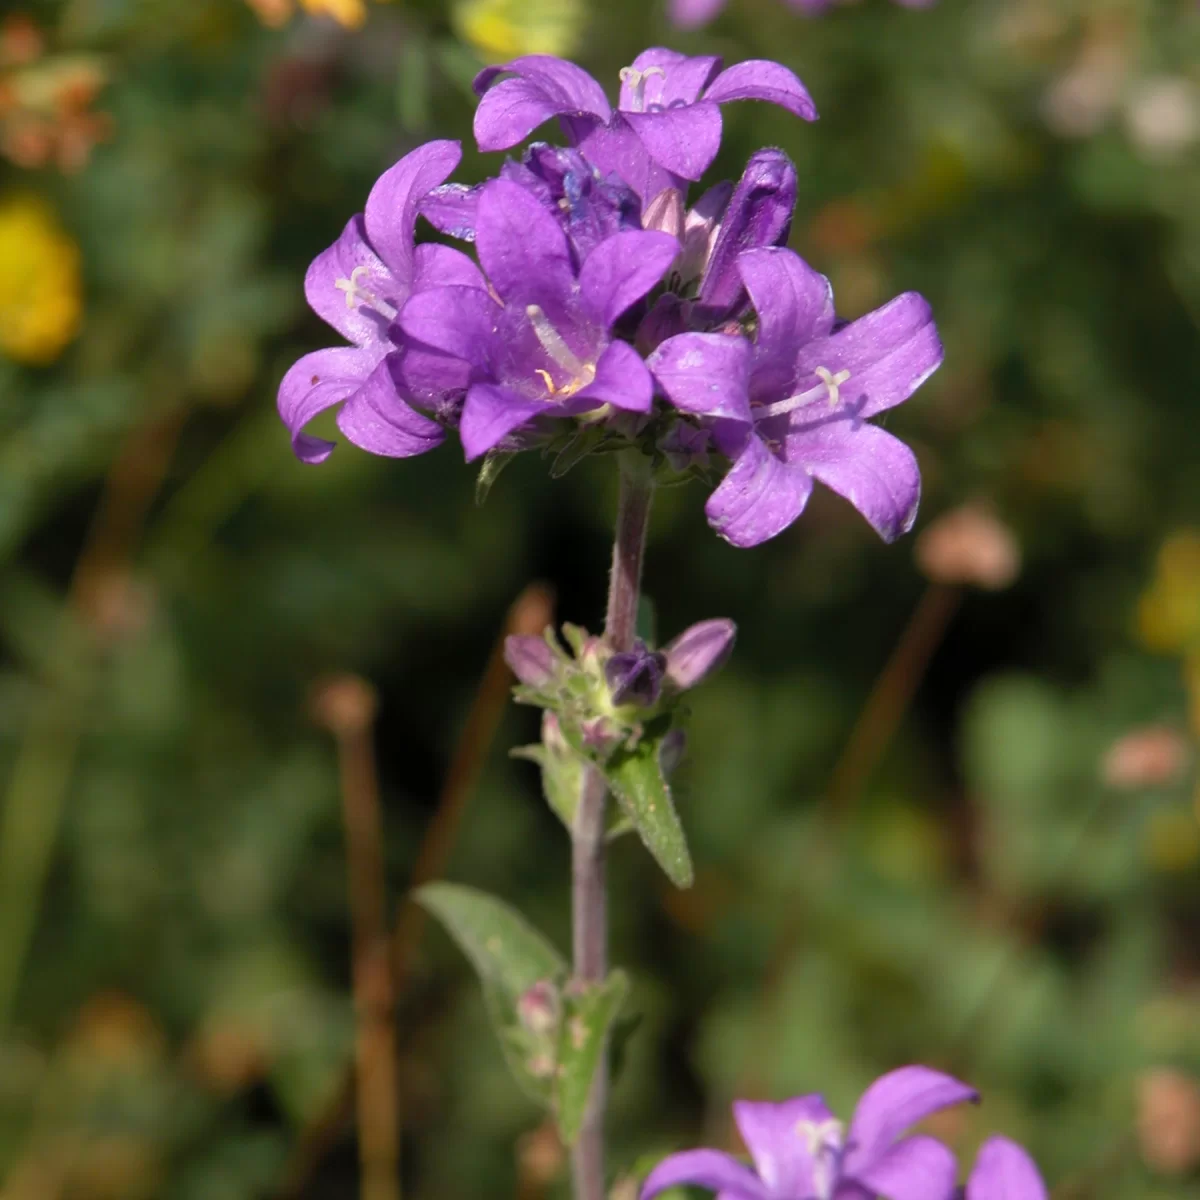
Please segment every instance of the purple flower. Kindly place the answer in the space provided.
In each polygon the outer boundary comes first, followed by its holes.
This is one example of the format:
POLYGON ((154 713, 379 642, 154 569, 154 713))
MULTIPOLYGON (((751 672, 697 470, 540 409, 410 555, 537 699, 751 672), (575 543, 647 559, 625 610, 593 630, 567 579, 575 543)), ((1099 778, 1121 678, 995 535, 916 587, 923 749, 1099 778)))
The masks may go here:
MULTIPOLYGON (((727 0, 669 0, 668 10, 671 23, 682 29, 697 29, 711 22, 725 7, 727 0)), ((785 0, 789 7, 802 12, 813 14, 822 12, 831 6, 834 0, 785 0)), ((907 8, 930 8, 937 0, 894 0, 907 8)))
POLYGON ((900 1137, 911 1125, 948 1106, 979 1099, 972 1089, 949 1076, 922 1066, 907 1066, 880 1077, 861 1097, 848 1131, 832 1115, 819 1094, 806 1095, 779 1104, 739 1101, 733 1105, 735 1121, 754 1162, 753 1170, 728 1154, 707 1148, 670 1155, 651 1172, 642 1190, 641 1200, 648 1200, 670 1187, 689 1184, 716 1191, 722 1200, 864 1200, 882 1194, 890 1200, 950 1200, 955 1189, 956 1167, 953 1155, 935 1139, 925 1136, 900 1137))
MULTIPOLYGON (((577 150, 537 142, 529 147, 520 162, 508 160, 501 166, 499 176, 520 185, 536 197, 564 228, 577 267, 598 243, 615 233, 642 228, 639 197, 616 175, 604 175, 577 150)), ((441 232, 463 240, 474 241, 478 199, 483 187, 450 183, 434 189, 421 205, 421 213, 441 232)))
POLYGON ((607 406, 645 414, 652 406, 653 383, 643 360, 628 343, 612 339, 612 325, 659 282, 678 251, 678 241, 666 234, 639 230, 620 232, 597 243, 577 270, 563 228, 533 194, 509 179, 486 183, 478 197, 476 216, 476 249, 493 293, 471 286, 450 286, 414 293, 399 317, 402 329, 413 340, 467 364, 471 378, 461 416, 460 435, 468 461, 488 452, 517 430, 542 418, 608 414, 607 406))
POLYGON ((555 676, 559 663, 558 658, 544 637, 535 635, 509 635, 504 641, 504 660, 519 682, 528 687, 539 688, 552 681, 555 676))
POLYGON ((475 134, 481 150, 502 150, 517 144, 545 121, 559 116, 569 139, 604 173, 616 173, 646 201, 674 182, 699 179, 719 150, 722 125, 719 105, 732 100, 757 99, 777 104, 805 119, 815 120, 816 108, 800 80, 781 64, 751 59, 722 71, 720 57, 689 57, 664 48, 650 48, 622 70, 618 109, 614 113, 599 83, 580 67, 552 56, 530 55, 482 71, 474 82, 481 99, 475 117, 475 134), (495 82, 505 72, 513 77, 495 82))
POLYGON ((748 250, 736 262, 758 317, 756 341, 722 333, 684 333, 666 340, 647 361, 671 402, 683 411, 708 418, 717 447, 732 460, 732 468, 705 506, 709 522, 727 541, 742 548, 756 545, 778 534, 800 515, 817 479, 850 501, 886 541, 910 529, 921 491, 918 465, 910 449, 868 419, 904 401, 941 363, 943 352, 927 301, 908 292, 862 318, 837 328, 829 282, 788 249, 748 250))
POLYGON ((427 193, 447 178, 462 156, 458 142, 433 141, 408 154, 380 178, 369 195, 364 213, 352 218, 336 243, 314 260, 306 276, 305 291, 311 308, 353 345, 320 350, 302 357, 284 376, 278 392, 278 412, 291 433, 294 453, 304 462, 319 463, 329 456, 335 444, 302 433, 304 425, 320 412, 341 402, 337 424, 349 441, 375 454, 406 457, 433 449, 444 440, 444 424, 453 422, 457 403, 468 380, 461 365, 407 344, 395 321, 409 296, 425 288, 451 283, 479 291, 486 286, 476 266, 460 252, 438 245, 413 246, 418 206, 427 193))
POLYGON ((664 648, 666 677, 671 686, 680 691, 691 689, 703 682, 723 666, 732 652, 736 636, 736 624, 727 618, 716 618, 694 624, 680 634, 664 648))
POLYGON ((642 640, 635 641, 632 651, 614 653, 605 664, 605 675, 613 703, 617 705, 634 704, 645 708, 656 704, 662 692, 662 686, 667 660, 664 653, 650 651, 642 640))
POLYGON ((1047 1200, 1048 1192, 1035 1164, 1026 1151, 1016 1143, 1004 1137, 996 1136, 987 1140, 979 1151, 965 1190, 966 1200, 1047 1200))

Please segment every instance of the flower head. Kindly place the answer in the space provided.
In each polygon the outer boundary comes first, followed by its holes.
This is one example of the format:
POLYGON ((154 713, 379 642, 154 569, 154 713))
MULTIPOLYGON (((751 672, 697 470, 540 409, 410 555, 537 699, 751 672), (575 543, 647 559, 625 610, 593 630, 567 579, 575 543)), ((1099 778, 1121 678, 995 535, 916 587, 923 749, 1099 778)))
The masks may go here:
POLYGON ((284 376, 278 394, 278 410, 292 437, 293 450, 303 462, 322 462, 332 451, 333 443, 302 433, 304 425, 321 411, 341 403, 337 424, 349 441, 375 454, 405 458, 435 448, 444 438, 444 424, 452 422, 467 379, 462 365, 407 343, 396 320, 411 295, 431 286, 451 283, 483 293, 485 285, 477 267, 465 255, 442 245, 413 245, 419 202, 451 173, 462 155, 458 142, 433 141, 408 154, 381 177, 369 195, 364 214, 351 218, 339 239, 313 261, 305 280, 306 296, 313 310, 352 344, 304 355, 284 376))
POLYGON ((481 98, 475 117, 475 134, 481 150, 501 150, 516 145, 545 121, 559 116, 570 139, 604 172, 618 173, 646 201, 675 180, 698 180, 716 156, 721 141, 721 103, 754 98, 779 105, 807 120, 816 119, 816 108, 800 80, 782 64, 752 59, 723 70, 720 57, 689 57, 665 48, 650 48, 622 70, 620 96, 614 112, 600 84, 582 68, 551 56, 528 55, 482 71, 474 83, 481 98))
POLYGON ((868 420, 905 400, 941 364, 942 350, 927 302, 910 292, 857 320, 837 327, 829 282, 790 250, 776 248, 745 251, 736 262, 759 320, 756 341, 724 333, 683 333, 665 341, 647 361, 674 406, 706 419, 718 447, 732 460, 733 467, 706 504, 710 524, 734 546, 754 546, 778 534, 800 515, 817 479, 847 498, 887 541, 910 529, 920 494, 920 475, 912 450, 868 420))
POLYGON ((753 1168, 718 1150, 702 1149, 671 1155, 653 1170, 644 1185, 640 1200, 648 1200, 671 1187, 688 1184, 718 1192, 723 1200, 855 1200, 881 1194, 892 1200, 951 1200, 957 1171, 952 1153, 928 1136, 901 1136, 910 1126, 947 1106, 978 1099, 974 1090, 949 1076, 922 1066, 907 1066, 880 1077, 863 1093, 848 1130, 832 1115, 819 1094, 806 1095, 779 1104, 747 1101, 734 1102, 734 1119, 753 1160, 753 1168))
POLYGON ((530 191, 506 178, 486 183, 477 199, 476 249, 492 290, 460 285, 434 289, 412 296, 400 317, 400 325, 411 338, 461 361, 469 371, 470 381, 461 417, 460 436, 469 461, 496 447, 513 432, 540 419, 607 413, 613 408, 646 414, 652 406, 653 384, 645 364, 629 343, 613 338, 612 325, 659 282, 678 251, 678 242, 667 234, 638 230, 617 233, 596 244, 577 269, 563 228, 530 191))

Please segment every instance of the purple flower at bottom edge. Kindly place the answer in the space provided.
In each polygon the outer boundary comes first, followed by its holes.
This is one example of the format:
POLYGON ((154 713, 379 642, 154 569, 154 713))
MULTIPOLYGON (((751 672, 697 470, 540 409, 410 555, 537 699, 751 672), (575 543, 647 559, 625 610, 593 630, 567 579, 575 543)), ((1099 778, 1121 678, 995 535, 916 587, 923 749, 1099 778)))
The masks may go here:
POLYGON ((1047 1200, 1048 1192, 1035 1163, 1025 1150, 1015 1142, 1000 1136, 994 1136, 986 1141, 979 1151, 965 1190, 966 1200, 1047 1200))
POLYGON ((386 172, 371 190, 363 213, 351 219, 338 240, 312 262, 305 279, 305 293, 312 310, 353 344, 311 352, 292 366, 281 381, 277 402, 279 414, 291 435, 294 452, 303 462, 318 463, 330 456, 334 443, 302 433, 307 422, 325 409, 342 403, 337 422, 342 433, 358 447, 383 456, 408 457, 433 449, 444 440, 444 422, 454 417, 455 395, 466 387, 466 373, 457 363, 406 343, 395 320, 411 294, 431 286, 454 284, 481 291, 486 285, 478 269, 465 255, 442 245, 413 245, 419 202, 452 172, 462 156, 458 142, 433 141, 411 152, 386 172), (442 419, 434 421, 412 406, 416 404, 442 419))
POLYGON ((979 1098, 971 1088, 948 1075, 916 1065, 901 1068, 877 1079, 861 1097, 848 1130, 834 1118, 817 1093, 778 1103, 738 1101, 733 1105, 735 1121, 753 1160, 753 1169, 724 1152, 708 1149, 686 1151, 668 1157, 648 1175, 640 1200, 648 1200, 670 1187, 689 1184, 716 1191, 722 1200, 867 1200, 881 1194, 892 1200, 951 1200, 957 1172, 954 1157, 938 1140, 922 1135, 901 1137, 913 1124, 946 1107, 979 1098))
POLYGON ((614 322, 658 283, 678 252, 678 242, 668 234, 640 230, 618 233, 597 244, 576 272, 564 230, 532 194, 511 180, 497 179, 484 186, 477 201, 476 249, 495 296, 471 287, 453 286, 415 293, 399 317, 407 336, 469 365, 470 381, 458 431, 468 461, 488 452, 515 431, 540 419, 603 413, 606 405, 643 414, 652 408, 653 382, 643 360, 631 346, 610 336, 614 322))
POLYGON ((613 111, 600 84, 591 75, 573 63, 547 55, 527 55, 481 71, 474 84, 481 97, 473 125, 480 150, 501 150, 513 147, 549 118, 561 117, 569 138, 605 174, 616 173, 647 202, 666 186, 700 178, 716 156, 722 135, 721 103, 754 98, 778 105, 807 120, 816 119, 816 107, 800 80, 786 66, 765 60, 747 60, 722 71, 719 56, 692 57, 658 47, 645 50, 623 72, 617 112, 613 111), (513 77, 495 82, 505 72, 513 77))
MULTIPOLYGON (((669 0, 668 13, 671 23, 679 29, 698 29, 711 22, 725 7, 728 0, 669 0)), ((818 14, 828 9, 835 0, 785 0, 789 7, 808 14, 818 14)), ((937 0, 894 0, 894 2, 909 8, 930 8, 937 0)))
POLYGON ((911 528, 920 495, 920 474, 913 451, 868 419, 906 400, 939 365, 944 353, 926 300, 909 292, 857 320, 836 328, 830 283, 789 249, 748 250, 737 263, 759 321, 755 342, 725 333, 683 333, 663 342, 647 362, 671 402, 682 410, 708 419, 717 447, 732 460, 732 468, 705 505, 709 524, 733 545, 750 548, 778 534, 801 515, 817 479, 849 500, 888 542, 911 528))

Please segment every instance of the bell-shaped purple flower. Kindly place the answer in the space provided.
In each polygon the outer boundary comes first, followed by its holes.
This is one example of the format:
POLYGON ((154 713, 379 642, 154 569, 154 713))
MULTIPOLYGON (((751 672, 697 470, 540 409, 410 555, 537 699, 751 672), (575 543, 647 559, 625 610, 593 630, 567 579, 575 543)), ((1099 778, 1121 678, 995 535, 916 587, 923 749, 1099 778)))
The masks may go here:
POLYGON ((723 666, 732 652, 736 636, 736 624, 725 617, 700 622, 689 627, 664 648, 666 681, 676 690, 683 691, 698 686, 723 666))
POLYGON ((671 1187, 693 1185, 719 1193, 721 1200, 859 1200, 880 1195, 892 1200, 951 1200, 955 1189, 956 1167, 953 1155, 939 1142, 928 1136, 901 1136, 914 1124, 943 1108, 979 1098, 971 1088, 947 1075, 922 1066, 908 1066, 882 1076, 863 1093, 847 1132, 828 1110, 819 1094, 806 1095, 779 1104, 745 1101, 734 1102, 734 1117, 754 1164, 752 1168, 723 1152, 703 1148, 669 1156, 652 1171, 642 1189, 641 1200, 648 1200, 671 1187))
MULTIPOLYGON (((640 201, 631 188, 615 175, 605 176, 576 149, 537 142, 528 148, 520 161, 508 160, 501 166, 499 176, 520 185, 536 197, 564 228, 576 268, 600 242, 616 233, 646 227, 640 218, 640 201)), ((468 186, 450 183, 434 189, 421 205, 421 213, 441 232, 463 240, 474 241, 478 199, 484 185, 468 186)))
POLYGON ((885 540, 892 540, 912 527, 920 494, 920 473, 912 450, 868 420, 907 399, 940 365, 943 353, 928 303, 916 293, 907 293, 859 319, 837 329, 829 282, 790 250, 776 248, 748 251, 738 258, 738 268, 758 317, 756 341, 720 333, 683 333, 665 341, 647 361, 674 406, 707 419, 718 447, 732 462, 731 470, 705 506, 710 525, 734 546, 750 547, 777 535, 800 515, 817 479, 850 501, 885 540))
POLYGON ((596 244, 577 270, 563 227, 529 191, 508 179, 486 183, 479 195, 476 216, 476 249, 492 292, 466 286, 441 287, 413 295, 399 318, 402 329, 413 340, 467 364, 471 378, 460 421, 460 436, 468 461, 488 452, 517 430, 543 419, 591 415, 600 420, 610 407, 644 414, 651 409, 653 384, 640 355, 628 343, 612 338, 612 325, 660 281, 678 250, 678 241, 666 234, 638 230, 618 233, 596 244))
POLYGON ((722 71, 719 57, 689 57, 664 48, 650 48, 622 70, 619 102, 615 113, 597 80, 577 66, 551 56, 529 55, 482 71, 474 83, 481 97, 475 119, 475 134, 481 150, 500 150, 516 145, 546 120, 559 116, 570 140, 604 173, 615 172, 647 202, 674 180, 698 180, 718 153, 722 128, 719 104, 734 100, 757 99, 776 104, 805 119, 816 119, 816 108, 802 83, 785 66, 764 60, 748 60, 722 71))
POLYGON ((460 364, 407 344, 395 320, 409 297, 424 288, 452 284, 480 291, 486 286, 477 267, 465 255, 444 246, 413 244, 418 206, 430 190, 443 182, 459 162, 462 148, 454 141, 433 141, 408 154, 380 178, 369 195, 364 213, 351 219, 337 242, 313 261, 305 280, 306 296, 313 310, 353 345, 320 350, 302 357, 285 375, 278 392, 278 410, 292 437, 293 450, 303 462, 319 463, 329 456, 334 444, 302 433, 304 425, 320 412, 341 402, 337 425, 351 442, 373 453, 404 458, 433 449, 444 439, 444 424, 452 423, 468 377, 460 364))
POLYGON ((614 653, 605 664, 605 676, 613 702, 617 705, 633 704, 643 707, 650 707, 660 699, 667 660, 664 652, 651 652, 640 638, 634 644, 631 651, 614 653))
POLYGON ((1048 1191, 1036 1166, 1029 1154, 1019 1144, 1000 1136, 994 1136, 986 1141, 979 1151, 965 1190, 965 1200, 1048 1200, 1048 1191))

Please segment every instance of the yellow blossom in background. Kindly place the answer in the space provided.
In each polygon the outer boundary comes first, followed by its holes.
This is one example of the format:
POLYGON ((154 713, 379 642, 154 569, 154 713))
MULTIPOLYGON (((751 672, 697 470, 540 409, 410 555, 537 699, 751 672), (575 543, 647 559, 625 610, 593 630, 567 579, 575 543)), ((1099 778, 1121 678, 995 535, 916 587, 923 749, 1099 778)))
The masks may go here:
POLYGON ((453 9, 453 20, 457 32, 486 62, 496 62, 527 54, 546 54, 564 57, 572 56, 580 47, 586 14, 582 0, 463 0, 453 9))
POLYGON ((1161 547, 1157 560, 1155 577, 1140 599, 1137 614, 1137 627, 1140 638, 1148 649, 1166 653, 1183 653, 1200 651, 1200 530, 1182 530, 1171 535, 1161 547))
MULTIPOLYGON (((346 28, 357 29, 365 23, 367 15, 365 0, 299 0, 301 8, 312 16, 328 16, 346 28)), ((293 0, 247 0, 263 24, 272 27, 282 26, 292 17, 294 10, 293 0)))
POLYGON ((75 335, 80 323, 82 303, 79 248, 47 206, 36 197, 18 196, 0 201, 0 352, 20 362, 41 365, 52 362, 75 335))

